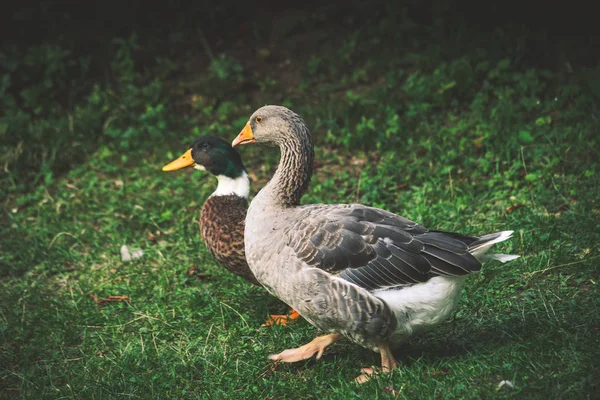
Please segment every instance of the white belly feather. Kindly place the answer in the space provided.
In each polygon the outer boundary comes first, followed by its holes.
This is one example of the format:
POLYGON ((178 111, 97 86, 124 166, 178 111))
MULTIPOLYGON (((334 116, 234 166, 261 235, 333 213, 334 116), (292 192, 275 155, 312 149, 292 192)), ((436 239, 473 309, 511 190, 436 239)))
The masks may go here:
POLYGON ((393 311, 396 316, 398 324, 391 341, 397 343, 407 338, 415 332, 429 328, 438 324, 449 318, 457 305, 466 276, 457 277, 434 277, 423 283, 403 287, 403 288, 374 291, 373 295, 385 301, 393 311))

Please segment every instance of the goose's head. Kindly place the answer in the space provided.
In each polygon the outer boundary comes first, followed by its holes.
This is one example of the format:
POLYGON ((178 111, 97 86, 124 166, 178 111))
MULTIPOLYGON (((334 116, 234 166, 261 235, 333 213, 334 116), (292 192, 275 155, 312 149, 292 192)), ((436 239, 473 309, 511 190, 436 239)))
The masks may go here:
POLYGON ((168 164, 161 169, 164 171, 173 171, 188 167, 193 167, 199 170, 205 170, 217 176, 225 176, 234 179, 242 175, 245 171, 240 155, 231 145, 222 139, 212 136, 202 136, 194 141, 188 150, 177 159, 168 164))
POLYGON ((233 147, 240 145, 255 143, 276 146, 280 146, 291 140, 304 139, 307 135, 310 142, 310 132, 303 119, 297 114, 287 108, 282 106, 269 105, 260 108, 254 112, 240 133, 232 143, 233 147))

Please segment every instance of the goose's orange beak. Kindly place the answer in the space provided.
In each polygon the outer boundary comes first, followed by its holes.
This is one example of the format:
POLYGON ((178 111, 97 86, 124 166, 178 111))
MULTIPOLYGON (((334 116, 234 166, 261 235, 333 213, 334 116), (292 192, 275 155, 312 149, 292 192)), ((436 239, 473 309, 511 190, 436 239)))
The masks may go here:
POLYGON ((182 155, 177 159, 166 165, 162 169, 162 171, 173 171, 177 170, 194 165, 195 163, 192 157, 192 149, 189 149, 182 155))
POLYGON ((256 141, 253 135, 252 129, 249 123, 248 122, 237 137, 236 137, 232 143, 232 147, 234 147, 238 145, 251 144, 256 142, 256 141))

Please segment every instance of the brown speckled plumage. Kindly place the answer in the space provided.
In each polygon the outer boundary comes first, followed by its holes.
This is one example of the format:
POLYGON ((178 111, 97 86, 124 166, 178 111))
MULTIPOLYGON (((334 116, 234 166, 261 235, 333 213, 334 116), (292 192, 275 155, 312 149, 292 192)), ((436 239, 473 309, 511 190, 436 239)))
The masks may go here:
MULTIPOLYGON (((199 226, 204 243, 220 265, 232 273, 241 277, 253 284, 261 286, 259 282, 249 268, 245 255, 245 244, 244 240, 245 220, 248 208, 248 198, 250 191, 250 182, 239 153, 227 142, 215 136, 206 135, 200 137, 193 142, 188 150, 179 157, 163 167, 163 171, 168 172, 190 167, 212 174, 218 181, 216 189, 205 202, 200 213, 199 226)), ((271 315, 265 326, 274 325, 286 325, 287 321, 299 318, 299 314, 293 310, 289 315, 271 315)))
POLYGON ((199 225, 202 236, 206 246, 219 263, 229 271, 243 278, 256 285, 260 285, 248 266, 245 256, 244 239, 245 219, 248 207, 249 180, 238 152, 222 139, 214 136, 207 135, 200 137, 194 141, 187 152, 164 167, 162 171, 174 171, 182 168, 191 167, 208 172, 217 178, 218 184, 216 189, 203 205, 200 215, 199 225))
POLYGON ((201 211, 199 223, 203 239, 207 247, 220 264, 229 271, 243 278, 256 285, 260 285, 248 266, 245 255, 244 246, 244 226, 248 203, 246 199, 235 195, 227 195, 225 196, 212 196, 207 199, 201 211))

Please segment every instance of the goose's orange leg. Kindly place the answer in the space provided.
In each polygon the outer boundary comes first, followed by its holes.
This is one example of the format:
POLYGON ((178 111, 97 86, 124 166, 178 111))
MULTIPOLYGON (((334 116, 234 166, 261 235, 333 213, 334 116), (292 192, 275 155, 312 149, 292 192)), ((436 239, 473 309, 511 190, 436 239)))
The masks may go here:
POLYGON ((326 348, 331 344, 343 337, 341 334, 336 333, 334 334, 330 334, 317 337, 307 344, 297 348, 284 350, 283 352, 269 356, 269 359, 274 361, 291 362, 299 361, 311 358, 315 353, 317 354, 316 358, 317 360, 321 358, 326 348))
POLYGON ((274 314, 270 315, 268 320, 262 325, 267 327, 273 325, 279 325, 286 326, 288 322, 300 318, 300 314, 292 308, 288 315, 276 315, 274 314))
MULTIPOLYGON (((385 373, 389 372, 398 367, 398 364, 392 353, 392 352, 388 344, 380 344, 379 347, 381 355, 381 372, 385 373)), ((362 374, 356 378, 356 382, 360 384, 364 383, 371 379, 375 372, 374 366, 369 368, 362 368, 361 370, 362 374)))

